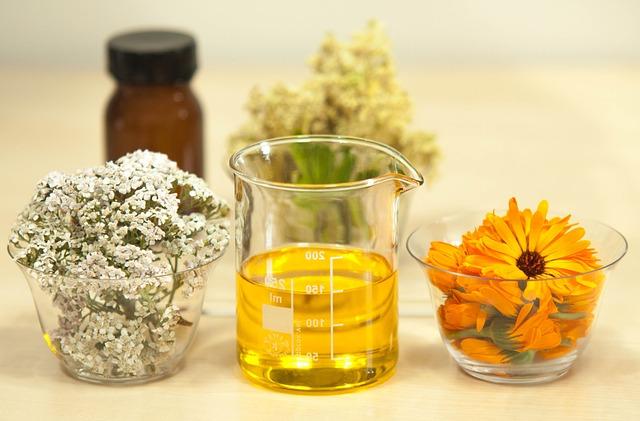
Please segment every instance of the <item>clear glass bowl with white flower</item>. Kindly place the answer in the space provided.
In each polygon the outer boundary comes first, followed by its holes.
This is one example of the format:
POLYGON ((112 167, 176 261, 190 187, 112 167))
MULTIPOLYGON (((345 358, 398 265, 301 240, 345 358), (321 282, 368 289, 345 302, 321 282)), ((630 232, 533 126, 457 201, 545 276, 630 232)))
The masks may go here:
POLYGON ((51 173, 39 182, 32 200, 18 217, 9 241, 9 253, 25 275, 33 295, 45 341, 52 353, 59 358, 65 371, 79 379, 102 383, 139 383, 165 377, 178 369, 194 336, 201 312, 207 277, 229 243, 229 233, 226 219, 229 209, 226 203, 211 192, 201 178, 178 169, 165 155, 146 151, 137 151, 103 166, 86 169, 73 174, 51 173))

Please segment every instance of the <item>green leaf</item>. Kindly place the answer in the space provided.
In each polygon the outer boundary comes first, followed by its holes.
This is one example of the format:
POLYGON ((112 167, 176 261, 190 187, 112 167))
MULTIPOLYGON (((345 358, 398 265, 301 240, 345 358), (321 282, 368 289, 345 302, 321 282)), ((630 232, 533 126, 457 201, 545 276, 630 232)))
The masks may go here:
POLYGON ((516 351, 518 347, 517 342, 512 339, 511 334, 513 323, 508 319, 499 317, 494 319, 490 325, 479 331, 473 328, 463 330, 449 333, 447 334, 447 338, 455 340, 470 338, 480 338, 489 339, 497 346, 503 350, 508 351, 516 351))
POLYGON ((453 340, 459 340, 469 338, 488 338, 486 329, 479 331, 473 328, 452 332, 447 333, 447 338, 453 340))
POLYGON ((561 343, 560 345, 566 347, 572 347, 574 344, 573 340, 572 340, 568 338, 562 338, 561 343))
POLYGON ((511 334, 513 327, 513 322, 509 319, 498 317, 500 318, 495 318, 487 329, 487 334, 497 346, 504 350, 509 351, 509 350, 513 351, 517 350, 517 343, 512 339, 511 334))
POLYGON ((533 350, 529 350, 524 352, 518 352, 510 353, 510 362, 514 364, 527 364, 532 363, 534 359, 537 352, 533 350))
POLYGON ((355 157, 349 147, 348 149, 343 150, 341 162, 339 164, 335 172, 335 178, 334 182, 343 182, 350 181, 352 172, 355 165, 355 157))

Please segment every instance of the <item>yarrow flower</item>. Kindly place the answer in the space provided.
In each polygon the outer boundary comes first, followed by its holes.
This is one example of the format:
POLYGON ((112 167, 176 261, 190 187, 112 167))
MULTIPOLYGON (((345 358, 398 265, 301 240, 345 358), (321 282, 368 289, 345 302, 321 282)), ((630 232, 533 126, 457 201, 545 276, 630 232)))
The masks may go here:
POLYGON ((529 209, 520 210, 515 199, 511 198, 506 215, 488 213, 480 226, 462 236, 459 245, 433 241, 425 260, 433 269, 428 270, 430 280, 447 298, 438 310, 439 322, 457 348, 471 358, 490 363, 527 362, 537 358, 552 358, 566 354, 575 349, 577 341, 586 335, 593 319, 593 313, 603 285, 604 276, 597 270, 601 267, 595 251, 585 236, 585 230, 570 221, 570 216, 548 217, 548 203, 541 201, 535 212, 529 209))
POLYGON ((177 329, 192 325, 173 302, 178 290, 185 299, 203 290, 206 264, 220 256, 229 243, 229 232, 225 218, 229 212, 227 204, 211 192, 201 178, 181 170, 163 154, 146 151, 137 151, 103 166, 82 170, 72 174, 52 172, 39 182, 32 200, 18 217, 10 236, 11 255, 51 298, 60 311, 58 326, 46 335, 52 349, 85 370, 105 376, 142 375, 160 367, 174 352, 177 329))
POLYGON ((137 151, 100 167, 90 168, 70 175, 53 172, 40 181, 31 202, 20 215, 12 231, 10 241, 16 248, 15 259, 27 267, 50 274, 109 279, 155 276, 175 272, 171 260, 190 258, 192 263, 203 263, 217 256, 228 245, 228 229, 220 220, 230 212, 228 206, 211 192, 199 177, 180 170, 165 155, 146 151, 137 151))
POLYGON ((348 42, 342 42, 332 35, 326 35, 316 54, 308 60, 313 74, 299 87, 293 87, 280 83, 265 92, 257 88, 252 91, 246 106, 251 119, 229 138, 229 150, 234 151, 240 147, 264 139, 303 134, 333 134, 353 136, 381 141, 397 149, 409 158, 428 179, 433 177, 440 153, 434 134, 421 131, 411 131, 408 127, 412 117, 412 103, 407 93, 398 82, 389 39, 380 23, 374 20, 348 42))

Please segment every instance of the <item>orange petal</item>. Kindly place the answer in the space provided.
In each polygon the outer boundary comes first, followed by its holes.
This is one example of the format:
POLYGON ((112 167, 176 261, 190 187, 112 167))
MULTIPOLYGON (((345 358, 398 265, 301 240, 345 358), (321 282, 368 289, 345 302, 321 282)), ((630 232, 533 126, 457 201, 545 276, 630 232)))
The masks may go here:
POLYGON ((487 319, 488 315, 485 311, 481 310, 479 310, 477 315, 476 324, 476 329, 479 333, 483 328, 487 319))
POLYGON ((528 235, 530 234, 532 218, 531 210, 529 209, 525 209, 522 213, 524 223, 525 235, 527 238, 527 242, 528 240, 528 235))
POLYGON ((507 214, 507 219, 516 237, 520 247, 520 250, 527 250, 527 245, 525 231, 522 222, 516 199, 512 197, 509 202, 509 208, 507 214))
POLYGON ((486 304, 489 304, 493 306, 501 313, 506 316, 512 317, 516 315, 517 309, 515 305, 496 290, 490 287, 483 287, 479 289, 479 291, 485 299, 486 304))
POLYGON ((515 258, 520 255, 522 251, 514 234, 509 227, 504 221, 501 217, 494 217, 492 222, 496 230, 502 239, 508 246, 509 248, 513 250, 512 254, 515 258))
MULTIPOLYGON (((561 237, 556 241, 547 246, 545 250, 541 254, 544 258, 550 255, 567 249, 571 246, 578 242, 585 234, 585 230, 580 227, 571 230, 561 237)), ((588 243, 586 247, 581 247, 580 250, 588 247, 588 243)))
POLYGON ((531 230, 528 238, 529 242, 528 249, 530 251, 535 251, 536 247, 543 225, 546 219, 546 215, 548 210, 548 203, 546 200, 542 200, 539 204, 537 209, 532 218, 531 226, 531 230))
POLYGON ((500 264, 492 266, 492 276, 499 278, 510 280, 522 280, 527 278, 526 274, 520 270, 517 266, 513 265, 505 264, 500 264))
POLYGON ((546 256, 544 260, 552 260, 571 256, 582 251, 586 249, 590 246, 590 242, 587 240, 581 240, 567 246, 557 251, 546 256))
POLYGON ((533 303, 528 303, 524 305, 523 305, 520 310, 516 319, 514 326, 514 330, 518 328, 523 322, 526 318, 531 310, 533 306, 533 303))
POLYGON ((483 271, 486 271, 486 269, 494 265, 504 264, 504 262, 495 258, 489 256, 483 255, 467 255, 464 259, 462 266, 463 272, 476 275, 483 275, 483 271))
POLYGON ((536 251, 541 252, 551 243, 557 239, 560 235, 564 234, 569 227, 568 222, 570 217, 568 216, 562 220, 556 223, 552 223, 548 229, 542 231, 536 246, 536 251))
MULTIPOLYGON (((514 249, 510 247, 506 244, 502 242, 496 241, 490 238, 486 237, 481 239, 481 243, 486 247, 499 253, 505 257, 501 258, 509 263, 515 263, 517 258, 521 255, 521 249, 514 249)), ((499 258, 501 257, 493 256, 499 258)))
POLYGON ((547 284, 543 281, 528 281, 522 296, 527 300, 532 301, 538 298, 542 298, 548 291, 547 284))
POLYGON ((500 292, 508 299, 513 303, 518 305, 522 305, 521 292, 518 282, 510 281, 497 281, 493 280, 489 282, 490 286, 491 286, 500 292))
POLYGON ((579 261, 571 260, 559 259, 558 259, 547 262, 545 265, 546 268, 565 269, 576 273, 580 273, 588 271, 592 268, 579 261))
POLYGON ((460 348, 465 354, 474 359, 490 363, 498 364, 506 362, 507 358, 504 356, 499 348, 491 342, 487 340, 472 338, 468 338, 461 341, 460 348))
POLYGON ((431 243, 426 261, 434 266, 445 269, 456 271, 461 261, 462 255, 461 250, 457 247, 447 243, 436 241, 431 243))

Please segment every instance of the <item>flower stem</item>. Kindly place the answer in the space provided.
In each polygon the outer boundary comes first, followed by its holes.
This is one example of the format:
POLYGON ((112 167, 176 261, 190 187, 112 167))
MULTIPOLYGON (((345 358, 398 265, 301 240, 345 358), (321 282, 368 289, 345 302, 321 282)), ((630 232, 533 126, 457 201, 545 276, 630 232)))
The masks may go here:
POLYGON ((176 291, 180 286, 181 284, 178 279, 177 274, 178 261, 178 257, 176 256, 173 263, 173 265, 169 259, 169 262, 171 266, 173 274, 172 290, 171 291, 167 305, 167 306, 171 305, 175 295, 176 291))
POLYGON ((486 333, 484 328, 481 332, 473 328, 469 328, 471 329, 467 329, 447 334, 447 338, 456 340, 470 338, 485 338, 490 337, 486 333))

